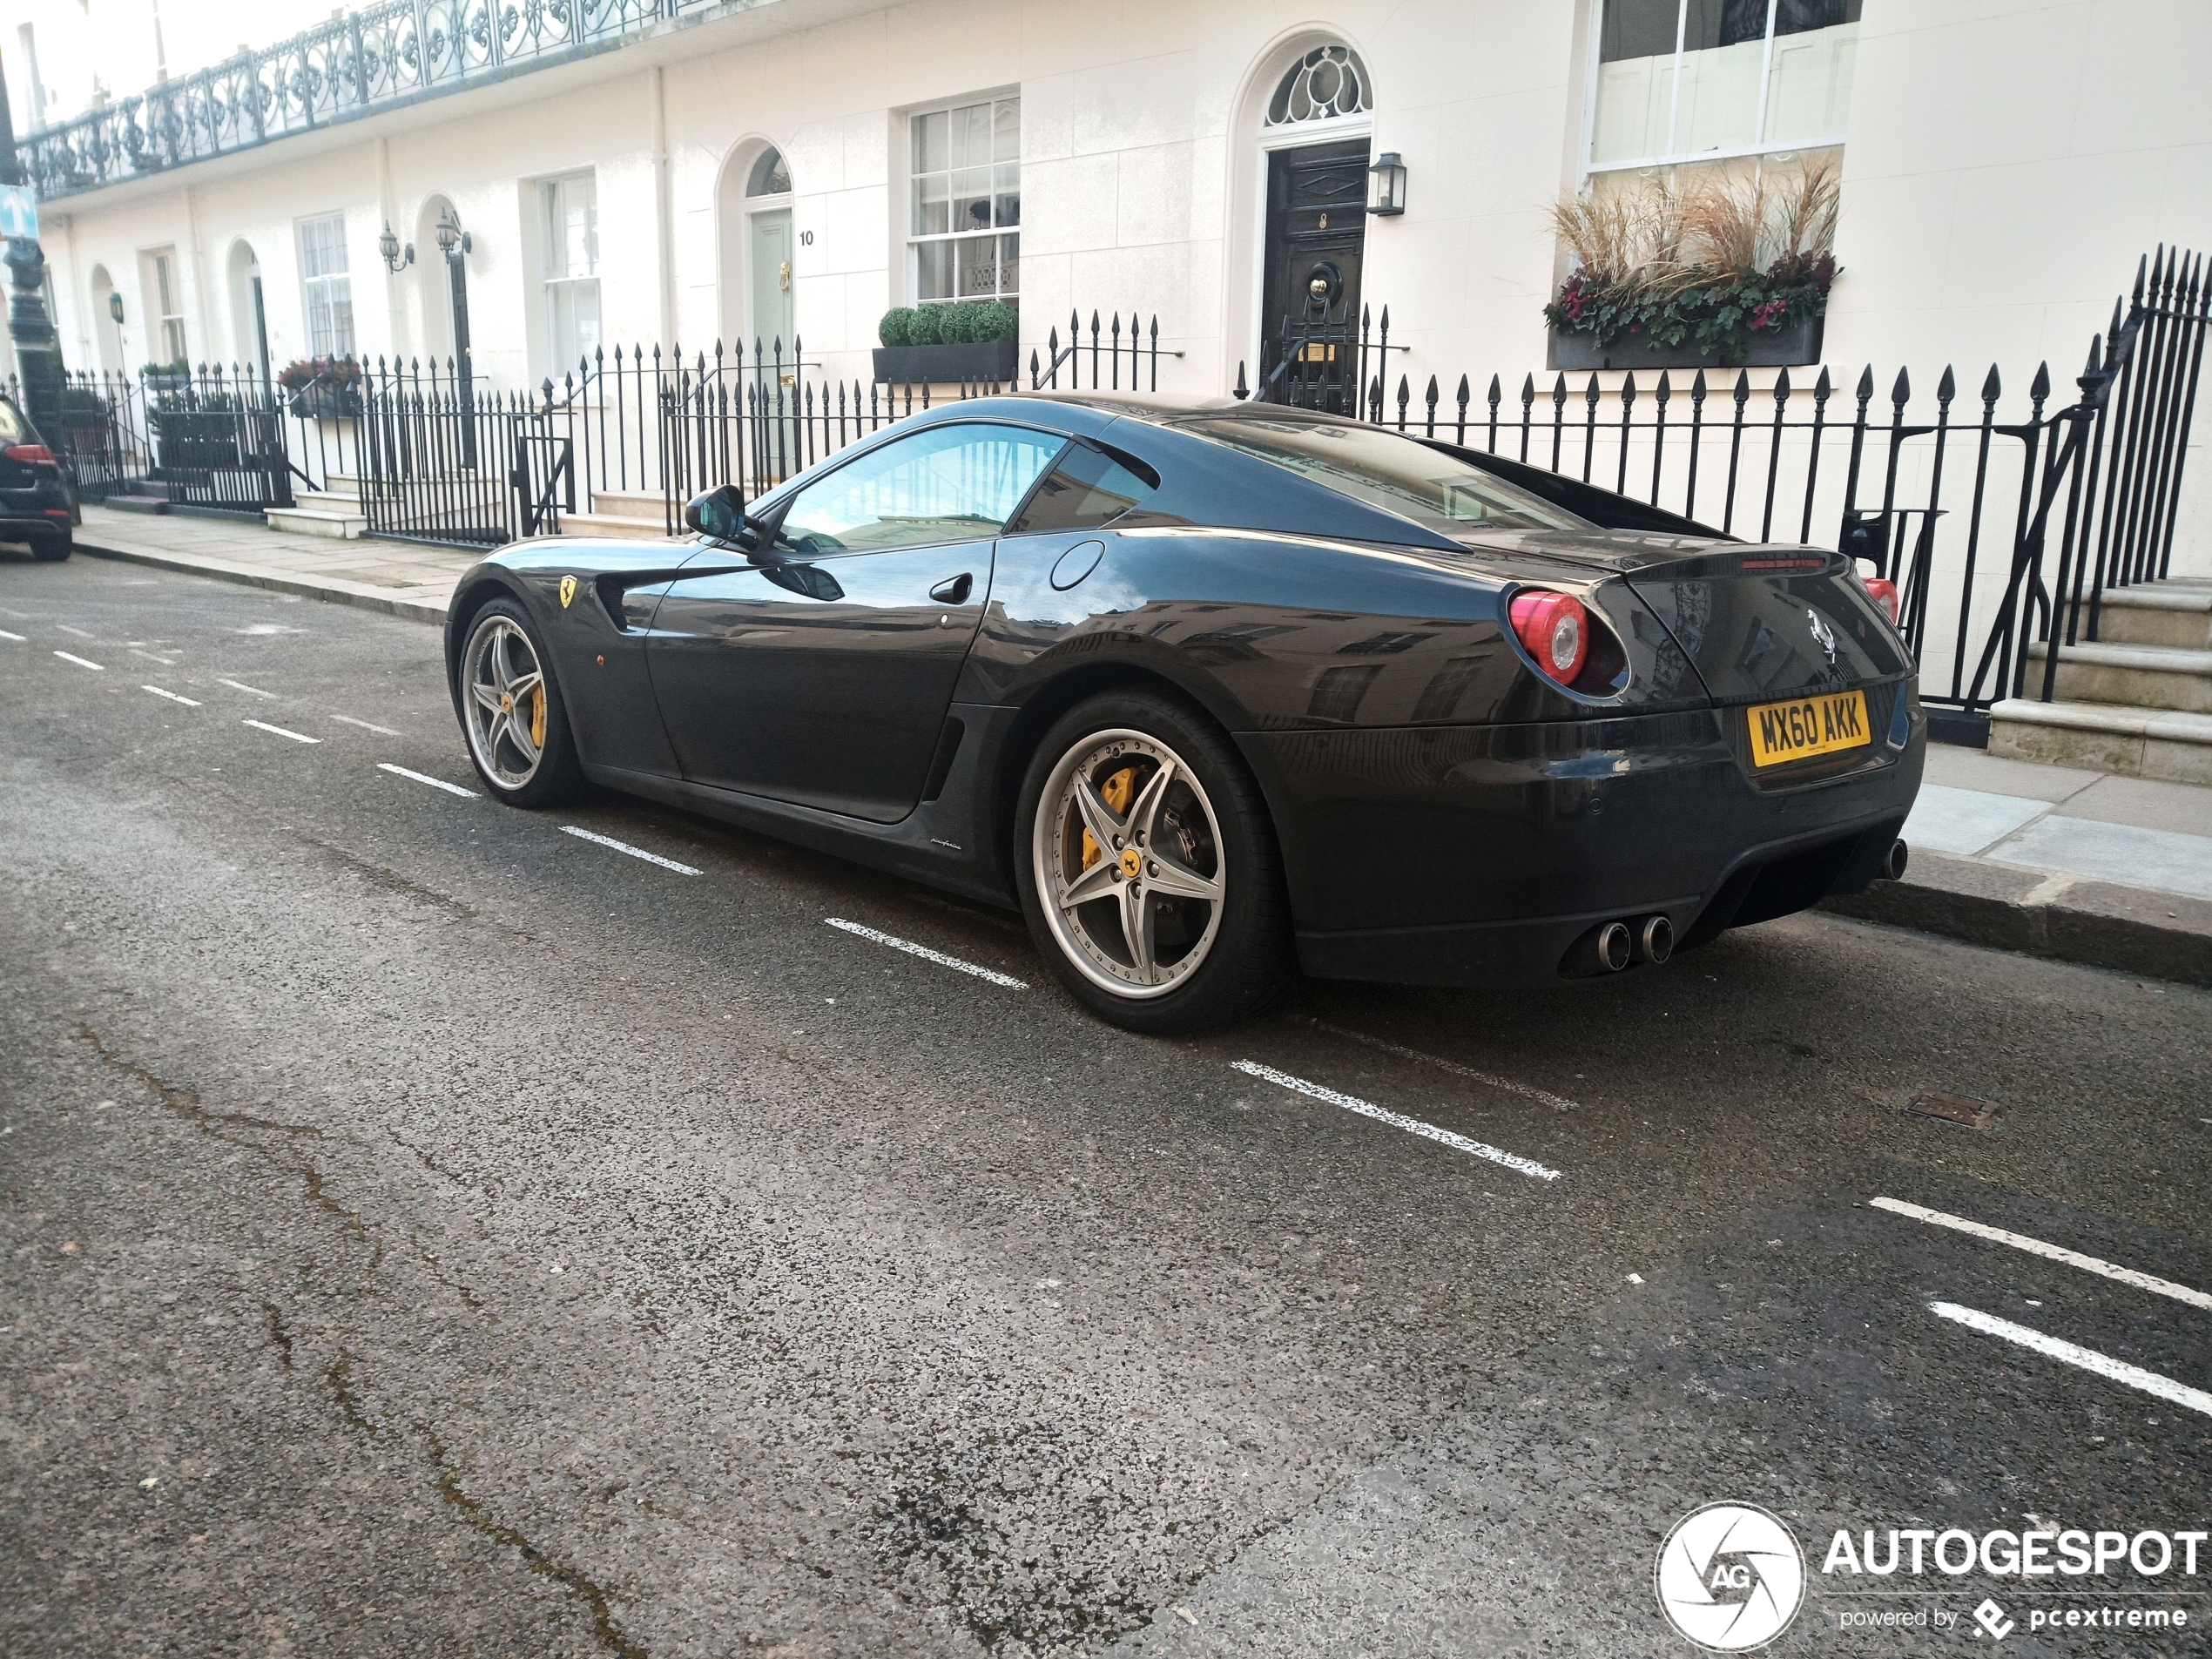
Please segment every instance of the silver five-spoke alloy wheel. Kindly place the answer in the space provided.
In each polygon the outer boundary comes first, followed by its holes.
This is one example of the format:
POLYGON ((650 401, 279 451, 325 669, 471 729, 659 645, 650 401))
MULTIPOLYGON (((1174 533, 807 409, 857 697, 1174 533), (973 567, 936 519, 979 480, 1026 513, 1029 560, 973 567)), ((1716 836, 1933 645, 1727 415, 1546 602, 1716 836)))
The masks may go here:
POLYGON ((509 617, 495 613, 480 621, 469 640, 463 660, 462 680, 469 738, 475 759, 487 775, 509 790, 522 790, 536 776, 543 755, 547 717, 547 694, 542 666, 526 632, 509 617))
POLYGON ((1155 998, 1171 992, 1201 967, 1218 936, 1229 873, 1215 810, 1197 775, 1170 747, 1143 732, 1116 729, 1089 733, 1064 754, 1045 784, 1035 823, 1033 854, 1037 887, 1047 922, 1068 959, 1090 981, 1121 997, 1155 998))

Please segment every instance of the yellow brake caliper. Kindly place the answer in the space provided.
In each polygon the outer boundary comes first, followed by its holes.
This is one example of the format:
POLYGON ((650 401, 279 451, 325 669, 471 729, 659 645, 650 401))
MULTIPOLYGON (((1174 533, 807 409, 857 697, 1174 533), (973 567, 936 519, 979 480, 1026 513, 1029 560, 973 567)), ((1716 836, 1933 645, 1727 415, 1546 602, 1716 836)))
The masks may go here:
MULTIPOLYGON (((1136 768, 1130 765, 1111 775, 1101 787, 1101 797, 1117 815, 1127 813, 1134 796, 1136 768)), ((1103 850, 1089 828, 1084 828, 1082 842, 1082 867, 1087 871, 1103 857, 1103 850)))
POLYGON ((544 745, 547 702, 543 683, 534 690, 530 725, 533 748, 542 749, 544 745))

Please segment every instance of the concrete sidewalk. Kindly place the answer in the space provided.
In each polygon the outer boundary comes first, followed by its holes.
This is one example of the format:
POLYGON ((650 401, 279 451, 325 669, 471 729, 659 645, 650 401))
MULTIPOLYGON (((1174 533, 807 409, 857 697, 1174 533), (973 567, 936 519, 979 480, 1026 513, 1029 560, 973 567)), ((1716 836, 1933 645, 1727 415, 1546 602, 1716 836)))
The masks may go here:
POLYGON ((348 604, 439 625, 459 577, 482 556, 479 551, 377 539, 338 539, 274 531, 249 520, 122 511, 87 502, 75 541, 78 550, 348 604))
POLYGON ((1922 792, 1903 832, 1912 853, 1905 879, 1825 903, 1833 911, 2008 949, 2197 984, 2212 984, 2212 788, 2126 777, 1997 757, 1967 748, 1931 745, 1922 792))
MULTIPOLYGON (((1932 745, 1923 792, 1904 833, 1913 853, 1905 880, 1826 903, 1835 912, 2008 949, 2197 984, 2212 984, 2212 789, 1996 758, 1975 750, 1932 745)), ((145 516, 87 505, 77 543, 82 551, 339 602, 440 625, 457 580, 480 555, 466 550, 373 539, 342 541, 272 531, 252 523, 178 515, 145 516)))

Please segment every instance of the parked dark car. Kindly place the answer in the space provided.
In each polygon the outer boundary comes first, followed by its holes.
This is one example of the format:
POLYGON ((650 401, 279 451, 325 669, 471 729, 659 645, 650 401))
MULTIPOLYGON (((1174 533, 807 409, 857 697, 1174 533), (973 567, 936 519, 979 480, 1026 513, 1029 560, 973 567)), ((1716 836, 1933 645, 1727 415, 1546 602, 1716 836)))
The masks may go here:
POLYGON ((0 542, 25 542, 37 561, 65 561, 71 552, 73 514, 60 463, 17 404, 8 397, 0 395, 0 542))
POLYGON ((1473 987, 1605 978, 1897 871, 1925 742, 1910 658, 1886 606, 1838 552, 1743 543, 1587 485, 1346 420, 1250 403, 1046 394, 967 401, 911 418, 744 504, 727 489, 691 502, 692 543, 547 540, 508 546, 463 578, 447 624, 449 681, 475 766, 497 799, 536 807, 591 782, 748 825, 1024 911, 1039 948, 1076 997, 1114 1022, 1152 1032, 1196 1029, 1259 1007, 1293 974, 1473 987))

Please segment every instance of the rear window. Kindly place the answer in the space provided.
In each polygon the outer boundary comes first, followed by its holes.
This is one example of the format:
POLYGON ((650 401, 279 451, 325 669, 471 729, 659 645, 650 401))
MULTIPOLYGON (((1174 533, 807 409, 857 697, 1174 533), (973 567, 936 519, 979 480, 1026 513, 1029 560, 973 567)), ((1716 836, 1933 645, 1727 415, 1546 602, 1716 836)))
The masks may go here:
POLYGON ((0 444, 12 444, 24 441, 29 435, 29 427, 12 403, 3 398, 0 398, 0 444))
POLYGON ((1592 527, 1588 522, 1463 462, 1382 428, 1358 423, 1275 418, 1255 413, 1201 419, 1181 423, 1183 428, 1242 451, 1352 497, 1450 535, 1477 527, 1503 529, 1580 529, 1592 527))

